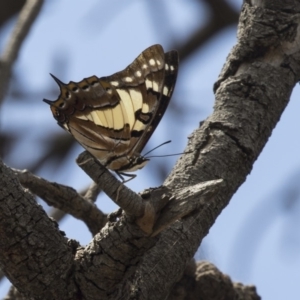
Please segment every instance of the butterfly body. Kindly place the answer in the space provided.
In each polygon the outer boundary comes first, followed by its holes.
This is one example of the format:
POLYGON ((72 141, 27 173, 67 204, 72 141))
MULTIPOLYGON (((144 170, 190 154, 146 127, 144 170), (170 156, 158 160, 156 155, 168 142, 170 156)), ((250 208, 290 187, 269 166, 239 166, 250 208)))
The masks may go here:
POLYGON ((178 66, 178 55, 176 51, 172 51, 165 53, 160 45, 154 45, 144 51, 124 70, 107 77, 100 77, 92 76, 77 83, 64 84, 52 75, 60 87, 61 93, 56 101, 43 100, 50 105, 52 113, 59 125, 72 134, 77 141, 106 167, 118 173, 135 171, 145 166, 149 160, 141 155, 142 150, 160 121, 169 103, 176 81, 178 66))

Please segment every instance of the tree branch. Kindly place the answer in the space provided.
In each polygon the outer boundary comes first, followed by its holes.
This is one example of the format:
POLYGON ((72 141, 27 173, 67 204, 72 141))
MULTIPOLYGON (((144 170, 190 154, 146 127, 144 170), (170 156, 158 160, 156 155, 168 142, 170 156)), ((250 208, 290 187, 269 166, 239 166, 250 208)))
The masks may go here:
POLYGON ((68 244, 66 239, 57 228, 57 224, 49 219, 43 210, 36 202, 32 195, 22 188, 13 172, 0 161, 0 255, 1 267, 5 274, 22 294, 41 299, 60 299, 62 290, 67 295, 76 293, 77 289, 70 277, 73 266, 73 249, 68 244))
POLYGON ((92 183, 85 193, 84 197, 86 200, 91 202, 94 203, 96 202, 98 196, 102 190, 95 182, 92 182, 92 183))
POLYGON ((20 182, 23 186, 27 188, 33 193, 43 199, 48 205, 53 206, 73 216, 78 219, 82 220, 86 224, 93 235, 100 231, 100 230, 105 224, 107 220, 106 215, 97 208, 97 206, 90 201, 88 201, 78 194, 73 188, 55 183, 46 181, 46 180, 34 175, 26 170, 24 171, 14 170, 17 175, 20 182))
MULTIPOLYGON (((99 194, 101 191, 101 189, 93 182, 90 186, 82 191, 79 192, 79 195, 84 195, 83 198, 90 202, 95 203, 99 194)), ((48 214, 48 215, 59 223, 64 217, 66 214, 67 213, 57 208, 53 208, 48 214)), ((106 219, 106 215, 104 214, 103 215, 106 219)), ((102 227, 98 229, 100 230, 102 227)))
POLYGON ((86 151, 81 153, 77 159, 77 163, 93 180, 108 196, 130 216, 139 217, 143 216, 145 208, 145 206, 140 196, 139 196, 128 188, 119 182, 116 178, 89 153, 86 151))
POLYGON ((0 59, 0 103, 3 101, 10 78, 11 74, 11 69, 13 64, 17 57, 20 50, 22 44, 27 35, 33 23, 37 17, 41 9, 44 0, 27 0, 20 13, 16 24, 9 41, 0 59))
POLYGON ((215 180, 198 184, 187 188, 176 190, 171 190, 164 186, 144 192, 141 198, 130 190, 109 173, 109 171, 100 164, 92 155, 85 151, 79 155, 77 161, 80 166, 99 186, 101 185, 106 194, 117 198, 113 201, 121 207, 128 216, 135 217, 136 223, 145 233, 154 236, 171 224, 192 212, 216 194, 221 186, 222 180, 215 180))
POLYGON ((277 0, 277 9, 280 2, 282 11, 268 9, 268 2, 262 1, 257 2, 260 6, 252 6, 248 3, 244 4, 239 25, 239 42, 230 55, 221 74, 221 79, 216 86, 216 101, 213 114, 190 136, 189 143, 185 152, 193 152, 185 155, 184 159, 179 160, 164 184, 169 188, 175 190, 202 182, 221 178, 225 181, 224 188, 219 189, 218 196, 211 198, 210 205, 201 209, 196 213, 176 223, 169 229, 162 233, 158 242, 144 256, 130 280, 123 281, 119 291, 130 299, 154 299, 163 298, 167 296, 173 284, 180 279, 185 266, 194 254, 205 235, 237 189, 245 180, 258 156, 266 143, 289 100, 292 91, 300 76, 300 58, 299 23, 299 1, 290 1, 290 10, 286 12, 286 2, 277 0), (246 45, 252 45, 248 50, 246 45))
POLYGON ((212 264, 206 261, 201 261, 196 263, 192 259, 187 266, 181 279, 175 285, 172 289, 167 299, 172 300, 198 299, 211 300, 229 300, 236 299, 259 300, 261 299, 257 294, 255 286, 249 286, 234 282, 226 275, 222 273, 212 264))

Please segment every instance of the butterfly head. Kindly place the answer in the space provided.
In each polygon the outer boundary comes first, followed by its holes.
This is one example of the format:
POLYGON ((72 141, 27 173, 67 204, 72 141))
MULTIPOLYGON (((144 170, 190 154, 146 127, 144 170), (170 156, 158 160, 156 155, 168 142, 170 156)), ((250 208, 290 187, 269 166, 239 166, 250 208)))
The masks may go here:
MULTIPOLYGON (((53 101, 45 99, 43 101, 51 106, 50 107, 50 108, 55 119, 60 123, 64 123, 68 120, 68 116, 74 113, 74 104, 76 101, 72 89, 74 90, 73 84, 74 85, 76 84, 72 82, 71 81, 68 85, 64 83, 54 76, 55 75, 50 74, 59 86, 60 90, 60 94, 57 100, 53 101)), ((79 89, 76 86, 75 89, 79 89)))
POLYGON ((128 172, 133 172, 137 170, 142 169, 149 161, 150 160, 144 157, 145 156, 138 155, 136 156, 134 156, 129 159, 129 164, 127 166, 125 171, 128 172))

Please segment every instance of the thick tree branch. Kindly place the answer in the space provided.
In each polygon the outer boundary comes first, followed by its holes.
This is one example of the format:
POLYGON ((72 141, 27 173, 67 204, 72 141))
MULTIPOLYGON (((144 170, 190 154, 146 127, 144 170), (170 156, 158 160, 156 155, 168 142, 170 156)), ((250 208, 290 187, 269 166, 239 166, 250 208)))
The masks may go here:
POLYGON ((0 59, 0 103, 3 101, 10 78, 12 66, 17 57, 22 44, 28 33, 32 25, 39 13, 43 4, 43 0, 27 0, 19 15, 17 22, 14 28, 13 32, 7 45, 0 59))
POLYGON ((69 246, 66 239, 57 228, 57 224, 49 219, 46 214, 36 202, 32 195, 25 190, 19 183, 13 172, 0 161, 0 255, 1 267, 5 274, 9 279, 18 289, 22 293, 31 297, 47 299, 60 299, 62 291, 67 295, 73 295, 78 290, 69 277, 73 265, 73 258, 72 247, 69 246))
POLYGON ((299 72, 300 52, 299 30, 300 18, 299 1, 290 1, 291 10, 284 12, 286 8, 286 2, 277 0, 277 10, 280 2, 283 11, 268 9, 268 4, 263 1, 258 2, 261 7, 252 6, 248 3, 244 4, 239 26, 239 39, 237 45, 229 56, 228 61, 224 68, 222 79, 217 86, 214 112, 190 138, 186 152, 193 151, 193 153, 185 155, 185 159, 180 159, 165 183, 167 187, 175 190, 202 182, 222 178, 225 184, 225 188, 221 188, 217 196, 212 198, 209 206, 175 224, 169 229, 162 233, 157 244, 146 253, 133 276, 128 280, 124 281, 121 289, 123 294, 128 295, 126 299, 158 299, 167 296, 173 284, 180 279, 185 266, 194 254, 203 238, 237 189, 245 180, 258 156, 266 143, 289 100, 292 91, 300 76, 299 72), (250 49, 244 49, 245 45, 253 45, 250 49), (138 294, 136 294, 132 286, 138 288, 138 294), (234 66, 230 67, 231 61, 235 62, 234 66), (234 70, 226 73, 226 69, 234 70))
POLYGON ((27 188, 33 193, 43 199, 48 205, 53 206, 83 221, 88 227, 93 235, 99 232, 100 230, 105 224, 107 220, 106 215, 97 208, 97 206, 90 201, 88 201, 77 193, 73 188, 55 183, 46 181, 46 180, 34 175, 27 171, 22 171, 14 170, 16 173, 20 182, 23 186, 27 188))
POLYGON ((255 300, 259 300, 261 299, 257 294, 255 286, 249 286, 234 282, 226 275, 222 273, 212 264, 206 261, 202 261, 195 263, 193 259, 187 266, 181 279, 172 289, 170 294, 168 300, 202 299, 209 300, 230 300, 234 299, 255 300))

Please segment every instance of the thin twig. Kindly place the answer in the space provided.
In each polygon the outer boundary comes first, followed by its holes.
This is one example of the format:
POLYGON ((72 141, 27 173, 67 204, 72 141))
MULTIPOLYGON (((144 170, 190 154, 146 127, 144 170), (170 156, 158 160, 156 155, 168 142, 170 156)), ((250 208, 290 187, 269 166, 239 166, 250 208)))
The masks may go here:
POLYGON ((67 186, 61 185, 54 182, 49 182, 46 180, 34 175, 27 171, 14 170, 18 177, 20 182, 23 186, 27 188, 33 193, 43 199, 48 205, 53 206, 85 222, 92 234, 95 235, 105 224, 107 219, 105 214, 98 209, 96 205, 91 202, 86 200, 80 195, 72 188, 67 186))
POLYGON ((86 151, 81 153, 77 159, 77 164, 96 182, 111 199, 119 206, 123 209, 126 214, 132 216, 136 217, 140 217, 144 215, 145 209, 145 203, 141 197, 121 183, 103 166, 89 153, 86 151))
POLYGON ((44 0, 27 0, 19 15, 19 17, 9 40, 0 59, 0 103, 2 102, 7 89, 8 84, 10 79, 11 71, 12 66, 18 55, 22 44, 26 37, 32 25, 39 13, 43 4, 44 0))
POLYGON ((85 194, 84 193, 84 198, 88 201, 92 202, 92 203, 96 202, 97 198, 99 194, 102 190, 99 186, 99 185, 94 182, 93 182, 87 190, 85 194))
MULTIPOLYGON (((97 198, 97 197, 101 191, 101 190, 98 185, 93 182, 89 187, 82 190, 83 191, 78 192, 79 195, 83 196, 83 198, 92 203, 96 202, 97 198)), ((48 215, 56 220, 56 222, 60 222, 65 216, 67 213, 57 208, 53 208, 48 214, 48 215)))

